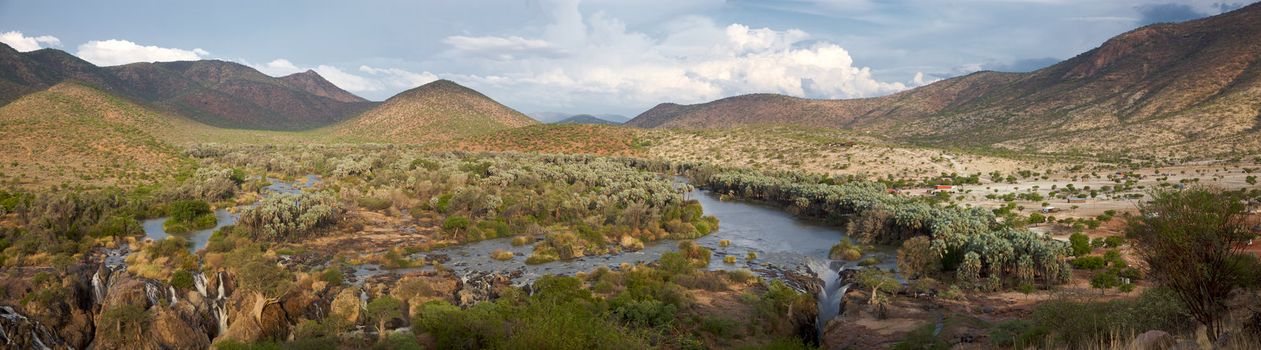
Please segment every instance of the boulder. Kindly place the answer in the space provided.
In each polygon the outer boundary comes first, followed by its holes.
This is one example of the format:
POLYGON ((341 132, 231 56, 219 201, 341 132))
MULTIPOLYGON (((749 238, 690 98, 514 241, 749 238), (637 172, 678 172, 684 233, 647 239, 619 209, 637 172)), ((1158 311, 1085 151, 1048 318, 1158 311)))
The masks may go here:
POLYGON ((360 291, 356 288, 343 288, 336 296, 332 302, 330 313, 339 317, 351 324, 358 324, 360 320, 360 316, 363 308, 363 304, 360 298, 360 291))
POLYGON ((1176 342, 1173 336, 1166 332, 1159 330, 1151 330, 1138 335, 1133 340, 1126 349, 1129 350, 1163 350, 1171 348, 1176 342))

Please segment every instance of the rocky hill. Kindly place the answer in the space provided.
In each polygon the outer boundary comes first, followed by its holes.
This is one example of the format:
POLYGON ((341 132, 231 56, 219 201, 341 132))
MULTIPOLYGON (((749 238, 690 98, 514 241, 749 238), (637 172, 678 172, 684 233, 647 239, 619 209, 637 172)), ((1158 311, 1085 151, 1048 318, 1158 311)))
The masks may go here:
POLYGON ((977 72, 884 97, 848 100, 815 100, 765 94, 739 96, 696 105, 662 104, 636 117, 628 125, 642 127, 714 128, 743 125, 782 124, 853 129, 901 140, 928 144, 1002 148, 1050 152, 1094 152, 1124 150, 1180 149, 1201 152, 1232 152, 1257 135, 1261 109, 1261 39, 1261 4, 1254 4, 1229 13, 1181 23, 1149 25, 1115 37, 1095 49, 1046 68, 1028 73, 977 72))
POLYGON ((375 105, 338 88, 313 72, 300 73, 282 78, 273 78, 241 64, 212 60, 179 62, 139 63, 108 67, 99 67, 60 50, 46 49, 22 53, 0 43, 0 104, 7 103, 27 94, 42 90, 66 81, 74 81, 173 113, 180 114, 209 125, 230 128, 281 130, 309 129, 332 124, 348 119, 375 105))
POLYGON ((333 127, 334 134, 340 137, 364 141, 410 143, 425 143, 491 133, 502 130, 536 124, 536 121, 517 111, 503 105, 478 92, 448 80, 438 80, 398 94, 359 116, 333 127))

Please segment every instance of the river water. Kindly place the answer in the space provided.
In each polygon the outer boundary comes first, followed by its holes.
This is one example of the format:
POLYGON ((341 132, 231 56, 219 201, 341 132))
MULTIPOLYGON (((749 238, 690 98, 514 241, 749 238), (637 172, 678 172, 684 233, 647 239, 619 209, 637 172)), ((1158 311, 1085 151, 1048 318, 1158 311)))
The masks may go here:
MULTIPOLYGON (((143 220, 142 225, 146 238, 156 241, 161 240, 173 235, 185 238, 191 242, 190 250, 195 252, 205 247, 209 239, 215 231, 223 227, 236 224, 239 211, 254 205, 250 204, 236 207, 232 210, 221 208, 215 210, 215 215, 217 220, 216 225, 212 228, 177 234, 170 234, 165 231, 163 225, 168 217, 143 220)), ((321 180, 317 175, 309 175, 294 182, 288 182, 273 178, 266 178, 271 183, 262 189, 263 197, 279 194, 298 194, 304 189, 318 184, 321 180)))
MULTIPOLYGON (((808 271, 821 279, 823 288, 816 296, 819 302, 819 327, 841 312, 841 301, 849 283, 840 279, 840 271, 857 267, 857 262, 828 259, 829 249, 846 235, 840 228, 796 217, 772 206, 741 201, 722 201, 717 194, 702 190, 693 190, 686 194, 687 198, 699 200, 706 215, 713 215, 719 219, 719 227, 715 232, 695 240, 697 244, 711 249, 714 253, 708 268, 712 270, 750 269, 756 271, 808 271), (736 256, 736 264, 728 264, 722 260, 727 255, 736 256), (754 260, 745 259, 750 250, 758 255, 754 260), (721 247, 719 243, 724 240, 730 241, 728 247, 721 247)), ((593 256, 534 265, 524 264, 533 249, 530 245, 512 246, 508 237, 437 249, 416 255, 430 257, 444 254, 451 259, 445 265, 458 275, 465 276, 478 272, 506 272, 521 271, 522 275, 513 281, 519 284, 526 284, 541 276, 550 274, 567 275, 590 271, 601 266, 615 269, 622 263, 646 263, 654 261, 663 253, 676 250, 677 241, 667 240, 646 244, 644 250, 610 255, 593 256), (498 248, 516 253, 514 259, 503 261, 491 259, 489 254, 498 248)), ((887 270, 895 269, 896 261, 892 250, 878 249, 863 256, 877 258, 882 262, 874 266, 887 270)))

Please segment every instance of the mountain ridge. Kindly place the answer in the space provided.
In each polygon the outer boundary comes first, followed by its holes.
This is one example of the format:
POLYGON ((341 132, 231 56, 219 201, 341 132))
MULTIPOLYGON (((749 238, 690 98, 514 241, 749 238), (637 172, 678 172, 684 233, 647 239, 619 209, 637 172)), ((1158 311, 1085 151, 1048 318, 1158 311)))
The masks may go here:
POLYGON ((0 43, 0 106, 25 95, 43 90, 65 81, 77 81, 116 95, 219 127, 270 130, 304 130, 329 125, 351 118, 376 104, 337 88, 313 71, 280 78, 271 77, 247 66, 232 62, 213 60, 137 63, 105 67, 99 67, 61 50, 45 49, 22 53, 0 43))
POLYGON ((1233 140, 1256 130, 1261 115, 1261 40, 1261 3, 1223 14, 1186 22, 1145 26, 1116 36, 1096 48, 1059 63, 1028 73, 977 72, 881 97, 844 100, 813 100, 773 94, 742 95, 693 105, 660 104, 632 119, 629 126, 700 129, 747 125, 778 124, 846 129, 882 135, 895 140, 935 145, 999 148, 1045 152, 1093 152, 1206 144, 1202 140, 1233 140))

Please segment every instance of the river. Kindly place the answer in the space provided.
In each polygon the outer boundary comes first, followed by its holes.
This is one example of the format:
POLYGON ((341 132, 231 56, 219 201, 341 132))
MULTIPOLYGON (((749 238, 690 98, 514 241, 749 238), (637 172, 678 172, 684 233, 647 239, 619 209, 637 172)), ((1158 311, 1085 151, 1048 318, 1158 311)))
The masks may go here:
MULTIPOLYGON (((848 284, 839 277, 842 270, 858 267, 856 261, 831 260, 828 256, 830 248, 845 236, 843 229, 794 216, 778 208, 758 203, 720 200, 718 195, 704 190, 695 189, 687 193, 686 198, 700 201, 706 215, 713 215, 719 219, 719 229, 694 241, 714 252, 708 268, 714 270, 750 269, 756 271, 810 271, 823 281, 822 289, 816 296, 819 302, 819 327, 841 312, 841 300, 848 284), (725 255, 736 256, 736 264, 728 264, 723 261, 725 255), (746 260, 749 251, 757 253, 757 259, 746 260), (724 240, 731 242, 727 247, 721 247, 719 243, 724 240)), ((592 256, 533 265, 524 264, 532 249, 531 245, 511 246, 511 239, 501 238, 438 249, 416 255, 428 257, 445 255, 451 259, 444 265, 463 277, 478 272, 506 272, 521 271, 522 275, 513 281, 523 285, 546 274, 570 275, 590 271, 602 266, 616 269, 622 263, 646 263, 654 261, 663 253, 676 250, 677 241, 667 240, 646 244, 644 250, 610 255, 592 256), (514 259, 501 261, 490 258, 490 253, 498 248, 515 253, 514 259)), ((864 258, 874 257, 882 261, 874 267, 889 270, 896 266, 895 256, 890 249, 879 249, 865 253, 864 258)))

